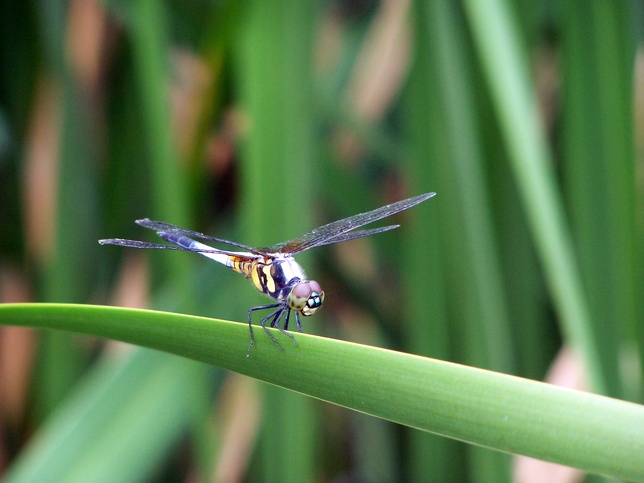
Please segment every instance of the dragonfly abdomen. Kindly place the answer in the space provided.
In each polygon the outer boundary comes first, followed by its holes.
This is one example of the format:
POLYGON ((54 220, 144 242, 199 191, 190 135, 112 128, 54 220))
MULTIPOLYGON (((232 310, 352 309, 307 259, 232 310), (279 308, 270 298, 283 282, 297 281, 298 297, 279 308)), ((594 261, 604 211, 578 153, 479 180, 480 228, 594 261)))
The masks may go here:
POLYGON ((158 234, 165 240, 188 250, 197 252, 201 255, 214 260, 243 275, 252 282, 259 291, 268 295, 275 299, 279 297, 288 280, 284 280, 284 270, 279 266, 281 261, 270 258, 247 258, 252 254, 239 252, 238 256, 218 250, 180 234, 169 232, 162 232, 158 234))
POLYGON ((230 256, 209 246, 194 240, 186 236, 171 232, 159 232, 158 235, 165 240, 186 249, 186 250, 193 251, 205 257, 209 258, 238 271, 231 266, 232 261, 230 256))

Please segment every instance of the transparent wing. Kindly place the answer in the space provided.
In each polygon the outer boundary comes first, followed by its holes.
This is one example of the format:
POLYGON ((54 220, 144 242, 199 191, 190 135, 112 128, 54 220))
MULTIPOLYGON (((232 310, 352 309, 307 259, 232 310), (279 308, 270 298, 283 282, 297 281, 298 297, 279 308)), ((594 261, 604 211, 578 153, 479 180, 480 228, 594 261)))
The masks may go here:
MULTIPOLYGON (((387 205, 369 212, 359 214, 324 225, 295 239, 264 248, 257 248, 185 229, 169 223, 151 220, 147 218, 135 221, 141 226, 156 231, 159 236, 171 242, 184 244, 176 237, 197 238, 218 242, 249 251, 246 258, 250 259, 256 256, 265 256, 273 253, 294 254, 314 247, 343 242, 395 229, 399 225, 394 225, 373 229, 361 230, 349 233, 356 228, 376 221, 412 207, 434 196, 432 192, 387 205)), ((101 245, 108 244, 136 248, 164 249, 168 250, 187 251, 197 253, 218 253, 236 257, 245 256, 239 253, 218 249, 204 245, 197 247, 185 246, 176 246, 115 238, 98 240, 101 245)))
POLYGON ((255 257, 243 257, 243 255, 238 252, 234 252, 217 249, 212 247, 202 248, 193 248, 181 246, 177 246, 145 242, 141 241, 115 238, 113 239, 103 239, 99 240, 99 244, 104 245, 114 245, 126 247, 146 249, 160 249, 180 251, 184 251, 202 254, 213 253, 222 254, 239 258, 246 258, 250 259, 255 257))
POLYGON ((161 232, 177 234, 191 238, 193 237, 217 242, 240 248, 259 254, 266 254, 256 248, 255 248, 239 243, 231 241, 210 236, 199 232, 191 231, 169 223, 151 220, 145 217, 144 219, 136 220, 136 223, 144 227, 156 231, 158 235, 161 232))
POLYGON ((352 234, 346 234, 351 230, 376 221, 412 207, 434 196, 432 192, 390 204, 368 212, 359 214, 321 226, 297 238, 270 247, 259 249, 259 253, 275 253, 294 254, 311 248, 345 241, 386 231, 398 227, 394 225, 375 229, 358 231, 352 234))
POLYGON ((189 251, 183 248, 175 246, 171 246, 163 244, 151 243, 133 240, 115 238, 113 239, 102 239, 98 240, 99 244, 104 245, 113 245, 136 248, 165 249, 172 250, 189 251))
POLYGON ((373 229, 353 231, 351 232, 345 233, 327 240, 321 245, 326 245, 344 242, 358 238, 364 237, 388 231, 397 228, 401 225, 391 225, 389 226, 373 229))

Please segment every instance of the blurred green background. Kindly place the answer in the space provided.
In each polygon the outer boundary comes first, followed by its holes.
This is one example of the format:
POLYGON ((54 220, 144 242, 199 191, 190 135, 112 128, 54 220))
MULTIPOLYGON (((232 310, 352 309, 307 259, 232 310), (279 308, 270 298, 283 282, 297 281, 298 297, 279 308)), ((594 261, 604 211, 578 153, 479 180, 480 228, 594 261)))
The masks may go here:
MULTIPOLYGON (((641 403, 644 399, 643 213, 644 65, 642 50, 644 2, 614 2, 489 0, 345 1, 73 1, 3 2, 0 8, 0 301, 94 303, 147 307, 245 321, 247 308, 267 302, 241 277, 189 253, 150 253, 97 245, 98 238, 156 239, 132 221, 146 216, 250 245, 265 246, 289 239, 321 224, 424 192, 437 191, 437 197, 392 219, 403 226, 394 232, 305 253, 298 259, 327 290, 325 308, 303 323, 306 332, 376 345, 593 391, 641 403)), ((552 468, 395 425, 177 357, 68 334, 1 327, 0 332, 0 470, 12 481, 31 481, 43 471, 54 481, 522 481, 526 473, 550 481, 552 468)), ((563 479, 580 476, 558 467, 563 479)))

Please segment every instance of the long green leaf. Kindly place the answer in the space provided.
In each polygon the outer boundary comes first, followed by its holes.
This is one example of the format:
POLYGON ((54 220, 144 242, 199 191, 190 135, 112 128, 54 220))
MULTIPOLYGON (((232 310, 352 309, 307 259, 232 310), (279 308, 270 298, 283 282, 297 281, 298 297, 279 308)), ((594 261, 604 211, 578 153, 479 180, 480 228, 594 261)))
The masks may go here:
POLYGON ((467 0, 464 5, 487 80, 510 157, 511 165, 544 269, 546 279, 554 301, 561 317, 563 331, 570 344, 578 350, 587 368, 592 387, 598 392, 606 393, 609 386, 599 355, 600 351, 597 335, 592 329, 587 298, 582 285, 581 277, 573 249, 570 230, 565 220, 561 197, 557 190, 551 158, 539 118, 536 101, 528 76, 528 62, 516 32, 518 27, 506 2, 502 0, 471 1, 467 0))
POLYGON ((89 371, 38 430, 5 475, 3 481, 7 483, 46 481, 82 482, 91 481, 146 481, 163 460, 158 455, 165 455, 175 442, 177 433, 181 433, 195 416, 195 408, 209 391, 207 366, 188 360, 153 351, 140 349, 132 352, 124 357, 106 357, 89 371))
POLYGON ((1 324, 61 329, 120 340, 170 352, 227 369, 330 402, 419 429, 504 451, 522 454, 579 468, 586 471, 631 480, 644 480, 644 438, 644 408, 635 404, 482 370, 407 354, 302 334, 296 334, 297 348, 284 342, 282 352, 278 351, 270 340, 260 332, 250 357, 245 357, 247 327, 243 324, 169 313, 96 306, 45 304, 8 304, 0 306, 1 324))

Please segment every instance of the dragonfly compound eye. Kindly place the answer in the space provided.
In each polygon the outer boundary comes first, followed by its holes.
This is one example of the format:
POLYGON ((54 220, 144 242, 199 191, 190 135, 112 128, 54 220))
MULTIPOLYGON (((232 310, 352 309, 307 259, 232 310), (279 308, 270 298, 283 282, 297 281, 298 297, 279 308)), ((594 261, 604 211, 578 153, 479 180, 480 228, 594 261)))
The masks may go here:
POLYGON ((322 304, 324 299, 324 293, 318 283, 314 281, 310 281, 308 282, 302 282, 295 285, 288 297, 288 303, 290 307, 305 316, 313 315, 322 304))

